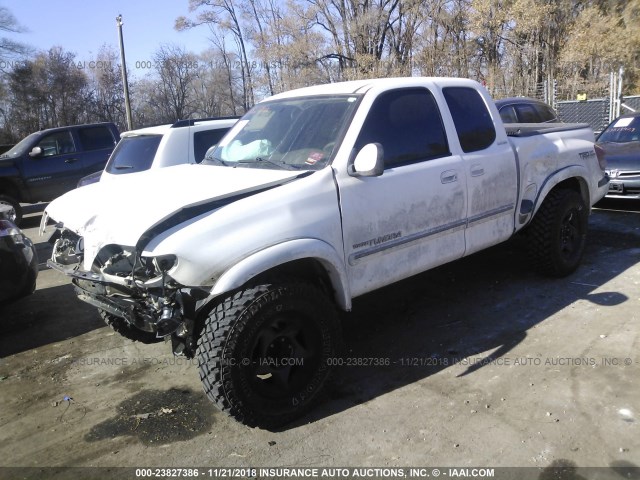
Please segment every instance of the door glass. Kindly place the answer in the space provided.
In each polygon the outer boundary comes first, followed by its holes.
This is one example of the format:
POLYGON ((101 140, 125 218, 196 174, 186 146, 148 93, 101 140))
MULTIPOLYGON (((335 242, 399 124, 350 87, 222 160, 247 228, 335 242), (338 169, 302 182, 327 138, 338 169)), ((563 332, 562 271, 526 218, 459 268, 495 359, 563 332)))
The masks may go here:
POLYGON ((42 150, 42 157, 46 157, 75 152, 76 151, 71 134, 71 133, 67 131, 57 132, 46 136, 37 144, 42 150))
POLYGON ((533 106, 529 105, 521 104, 523 105, 516 105, 515 107, 518 113, 519 118, 522 123, 540 123, 541 119, 536 111, 533 106))
POLYGON ((108 127, 102 126, 97 127, 81 128, 77 131, 84 150, 95 150, 115 147, 114 146, 114 139, 108 127))
POLYGON ((516 114, 515 111, 512 106, 505 106, 499 111, 502 121, 505 123, 518 123, 518 119, 516 114))
POLYGON ((542 122, 558 122, 557 117, 555 113, 552 108, 546 105, 539 105, 537 103, 535 107, 539 117, 542 122))
POLYGON ((443 93, 450 110, 458 135, 462 149, 466 153, 482 150, 492 145, 496 138, 496 132, 494 127, 492 118, 486 105, 478 91, 472 88, 466 87, 448 87, 443 89, 443 93))
POLYGON ((437 104, 430 91, 424 88, 412 88, 395 90, 383 93, 376 99, 369 113, 356 143, 356 151, 370 143, 378 143, 382 145, 384 152, 385 169, 449 155, 448 143, 437 104))

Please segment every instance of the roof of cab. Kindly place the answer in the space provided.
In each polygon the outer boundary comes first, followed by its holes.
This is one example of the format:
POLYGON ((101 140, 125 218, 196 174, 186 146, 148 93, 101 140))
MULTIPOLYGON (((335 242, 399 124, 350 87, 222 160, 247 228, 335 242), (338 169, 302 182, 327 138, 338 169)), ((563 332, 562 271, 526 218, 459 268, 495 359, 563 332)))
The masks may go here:
POLYGON ((428 82, 441 83, 452 82, 459 83, 478 84, 475 81, 466 79, 441 77, 398 77, 396 78, 384 78, 359 80, 324 84, 320 85, 301 88, 281 93, 268 98, 267 100, 273 100, 301 96, 343 94, 361 94, 375 87, 399 87, 415 85, 421 82, 428 82))

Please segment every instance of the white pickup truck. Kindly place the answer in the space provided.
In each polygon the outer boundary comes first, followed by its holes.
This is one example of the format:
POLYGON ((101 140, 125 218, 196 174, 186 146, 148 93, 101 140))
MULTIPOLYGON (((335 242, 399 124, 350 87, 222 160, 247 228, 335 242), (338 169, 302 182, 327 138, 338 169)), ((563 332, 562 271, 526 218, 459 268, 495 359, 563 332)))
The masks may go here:
POLYGON ((317 86, 276 95, 256 105, 228 133, 204 162, 160 169, 119 181, 117 191, 103 182, 70 192, 51 203, 43 216, 42 231, 50 218, 57 221, 51 266, 73 277, 79 298, 96 306, 107 323, 126 337, 144 342, 170 336, 174 353, 197 357, 205 392, 219 408, 246 424, 271 427, 292 421, 315 402, 329 380, 339 352, 340 332, 337 310, 351 310, 352 298, 504 241, 526 228, 535 265, 544 273, 561 277, 575 271, 583 255, 590 207, 606 194, 608 179, 593 144, 593 133, 585 124, 503 125, 488 92, 475 81, 449 78, 399 78, 356 81, 317 86))

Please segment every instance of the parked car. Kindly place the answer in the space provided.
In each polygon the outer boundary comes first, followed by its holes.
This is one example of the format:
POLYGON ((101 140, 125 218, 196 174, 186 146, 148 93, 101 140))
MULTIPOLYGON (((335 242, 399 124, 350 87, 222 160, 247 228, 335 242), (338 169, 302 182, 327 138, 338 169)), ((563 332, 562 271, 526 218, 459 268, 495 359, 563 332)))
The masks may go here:
POLYGON ((338 309, 349 311, 354 298, 413 275, 503 242, 527 227, 531 255, 538 270, 552 276, 566 276, 577 269, 584 253, 590 207, 606 194, 608 180, 593 145, 593 131, 587 124, 511 125, 505 129, 487 90, 468 79, 416 78, 373 79, 316 86, 275 95, 253 106, 200 165, 182 165, 146 172, 112 183, 102 182, 67 193, 47 206, 40 227, 45 231, 49 216, 58 224, 50 266, 72 277, 79 298, 97 307, 104 320, 123 336, 140 341, 169 336, 175 355, 197 356, 205 391, 221 410, 248 424, 275 427, 301 415, 319 399, 339 359, 340 331, 338 309))
POLYGON ((609 189, 606 198, 619 198, 636 199, 640 198, 640 112, 621 115, 612 122, 606 128, 596 139, 596 147, 602 150, 607 164, 607 173, 610 178, 609 189))
POLYGON ((120 137, 117 127, 112 123, 93 124, 70 126, 48 129, 33 133, 25 138, 8 151, 0 156, 0 204, 11 206, 8 216, 13 223, 19 226, 22 216, 21 203, 34 203, 42 201, 49 201, 75 188, 79 179, 90 173, 103 168, 120 137))
POLYGON ((533 98, 523 97, 513 97, 495 101, 503 123, 551 123, 560 122, 552 107, 542 101, 533 98))
POLYGON ((140 172, 151 169, 160 168, 183 163, 199 163, 203 160, 208 149, 217 143, 236 122, 239 117, 222 117, 213 119, 196 119, 182 120, 175 123, 128 131, 121 134, 121 140, 112 154, 104 170, 98 171, 81 179, 78 183, 78 187, 101 181, 108 181, 121 175, 140 172))
POLYGON ((38 272, 38 260, 34 244, 7 216, 11 214, 11 205, 0 205, 0 302, 19 298, 31 294, 35 289, 38 272))

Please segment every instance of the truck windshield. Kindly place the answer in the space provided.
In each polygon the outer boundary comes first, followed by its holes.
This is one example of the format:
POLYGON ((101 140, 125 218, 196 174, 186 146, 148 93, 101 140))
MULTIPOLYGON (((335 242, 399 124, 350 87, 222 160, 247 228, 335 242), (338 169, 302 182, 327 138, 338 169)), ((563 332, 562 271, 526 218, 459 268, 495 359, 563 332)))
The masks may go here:
POLYGON ((596 140, 599 142, 625 143, 635 141, 640 141, 640 117, 622 117, 615 121, 604 130, 596 140))
POLYGON ((0 156, 7 158, 13 158, 17 157, 22 156, 31 145, 35 143, 35 139, 39 137, 40 133, 33 133, 26 137, 13 147, 9 150, 0 156))
POLYGON ((208 164, 276 169, 316 170, 324 167, 329 163, 337 143, 360 97, 356 95, 331 95, 277 100, 265 102, 254 107, 234 126, 213 151, 209 152, 202 164, 208 164))

